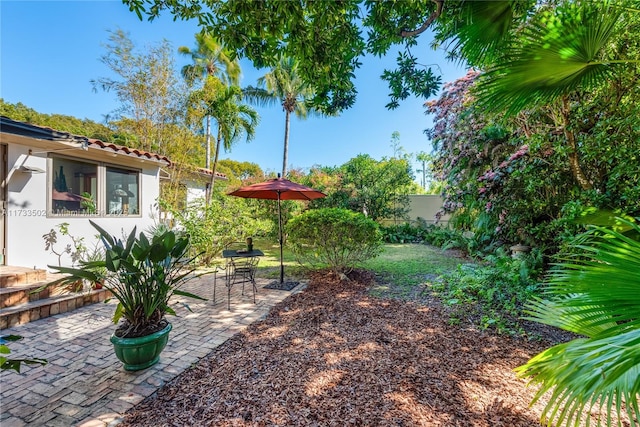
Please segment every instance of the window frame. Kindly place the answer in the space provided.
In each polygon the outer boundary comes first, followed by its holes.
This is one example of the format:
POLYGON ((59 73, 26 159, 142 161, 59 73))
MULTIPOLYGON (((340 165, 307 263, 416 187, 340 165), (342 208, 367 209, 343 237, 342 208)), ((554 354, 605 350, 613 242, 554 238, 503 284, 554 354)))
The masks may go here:
POLYGON ((103 166, 104 185, 101 187, 104 192, 104 204, 103 217, 141 217, 142 203, 141 199, 142 191, 141 189, 142 185, 142 170, 134 168, 129 168, 119 165, 104 163, 103 166), (138 202, 137 211, 139 213, 135 214, 109 213, 107 191, 106 185, 107 185, 107 169, 113 169, 117 171, 130 172, 135 172, 137 179, 137 191, 136 198, 138 202))
POLYGON ((91 218, 142 218, 143 170, 138 168, 96 160, 50 153, 47 160, 47 188, 46 192, 47 202, 47 218, 76 218, 80 217, 91 218), (54 176, 55 172, 53 163, 55 158, 62 159, 89 164, 96 166, 96 213, 84 213, 80 212, 70 213, 58 214, 53 211, 53 194, 54 176), (138 192, 137 196, 138 202, 138 212, 135 214, 110 214, 108 209, 107 192, 107 168, 136 173, 138 192))

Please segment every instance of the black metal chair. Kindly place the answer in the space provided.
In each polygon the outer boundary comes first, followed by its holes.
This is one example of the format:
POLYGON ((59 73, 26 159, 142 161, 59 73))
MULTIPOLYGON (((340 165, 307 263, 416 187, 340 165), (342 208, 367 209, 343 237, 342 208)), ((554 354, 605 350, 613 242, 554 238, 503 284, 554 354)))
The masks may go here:
MULTIPOLYGON (((257 285, 255 279, 259 258, 254 256, 244 256, 238 253, 238 256, 232 256, 226 257, 226 261, 224 279, 227 288, 228 304, 228 309, 230 309, 230 296, 232 287, 237 284, 242 284, 242 295, 245 295, 245 284, 249 283, 252 287, 254 304, 256 300, 257 285)), ((233 242, 225 245, 225 251, 236 250, 245 250, 247 245, 243 242, 233 242)), ((214 278, 214 288, 213 301, 215 304, 216 298, 217 276, 218 270, 214 278)))

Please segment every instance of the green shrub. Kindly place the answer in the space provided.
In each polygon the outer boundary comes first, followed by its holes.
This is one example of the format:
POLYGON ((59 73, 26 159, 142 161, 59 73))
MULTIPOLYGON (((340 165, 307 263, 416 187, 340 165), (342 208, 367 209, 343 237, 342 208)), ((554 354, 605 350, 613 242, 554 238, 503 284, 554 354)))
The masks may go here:
POLYGON ((359 263, 376 256, 382 251, 382 236, 377 223, 361 214, 349 210, 336 208, 323 208, 308 211, 290 220, 286 226, 291 251, 302 264, 308 264, 314 267, 328 267, 337 273, 348 273, 359 263))
POLYGON ((534 251, 534 253, 515 258, 510 257, 503 253, 485 257, 483 264, 461 264, 456 271, 442 276, 443 280, 433 287, 445 304, 453 307, 453 317, 458 318, 464 316, 468 317, 482 328, 494 328, 501 333, 517 333, 522 331, 519 322, 524 305, 535 293, 539 286, 538 280, 542 269, 542 257, 539 251, 534 251))
POLYGON ((463 236, 462 232, 451 229, 432 225, 426 227, 424 240, 425 242, 444 249, 461 249, 466 250, 468 246, 468 239, 463 236))
POLYGON ((414 226, 408 223, 401 224, 397 224, 381 227, 381 231, 383 236, 383 240, 388 243, 419 243, 423 242, 426 231, 424 228, 418 226, 414 226))
POLYGON ((192 255, 198 254, 197 262, 201 265, 209 265, 212 261, 222 250, 225 244, 234 241, 241 241, 250 236, 261 236, 267 233, 272 224, 267 220, 258 219, 253 208, 247 204, 245 199, 227 196, 216 192, 207 208, 203 199, 194 202, 184 209, 172 211, 178 227, 190 238, 192 249, 192 255))

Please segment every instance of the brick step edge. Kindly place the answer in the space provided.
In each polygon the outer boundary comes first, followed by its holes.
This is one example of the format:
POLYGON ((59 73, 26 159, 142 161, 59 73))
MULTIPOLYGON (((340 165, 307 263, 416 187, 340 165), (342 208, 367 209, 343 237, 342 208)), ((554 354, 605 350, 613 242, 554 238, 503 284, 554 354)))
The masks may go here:
POLYGON ((0 271, 0 288, 9 288, 13 286, 18 286, 30 283, 36 281, 47 281, 47 271, 43 269, 37 269, 20 271, 4 270, 4 269, 0 271))
POLYGON ((6 288, 0 288, 0 314, 2 310, 20 306, 27 303, 42 300, 50 299, 63 296, 77 296, 77 293, 70 294, 66 287, 61 285, 54 286, 50 285, 53 281, 47 280, 46 281, 36 282, 30 284, 18 285, 6 288), (38 292, 33 292, 39 288, 43 288, 38 292))
POLYGON ((99 289, 76 294, 62 295, 32 302, 8 308, 0 309, 0 330, 27 323, 43 318, 72 311, 80 307, 101 302, 113 295, 107 289, 99 289))

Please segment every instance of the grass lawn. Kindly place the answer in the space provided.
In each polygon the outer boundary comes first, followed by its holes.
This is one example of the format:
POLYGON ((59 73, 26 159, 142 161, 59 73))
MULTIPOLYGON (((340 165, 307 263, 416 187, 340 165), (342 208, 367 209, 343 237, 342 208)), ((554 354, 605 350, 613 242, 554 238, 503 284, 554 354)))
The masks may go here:
POLYGON ((381 255, 363 264, 363 268, 370 270, 377 275, 377 284, 370 290, 374 296, 408 299, 420 298, 420 294, 443 273, 455 270, 460 263, 470 262, 457 256, 455 252, 442 250, 432 246, 417 244, 386 244, 381 255))
MULTIPOLYGON (((361 267, 375 273, 380 283, 371 290, 374 295, 384 297, 408 297, 422 290, 424 286, 443 273, 455 270, 459 263, 471 262, 461 258, 453 251, 444 251, 432 246, 417 244, 386 244, 381 255, 362 264, 361 267)), ((279 243, 264 239, 256 239, 253 246, 265 252, 265 256, 260 258, 260 262, 258 266, 258 277, 275 278, 279 277, 280 255, 279 243)), ((308 275, 308 270, 297 262, 294 256, 285 245, 283 252, 285 275, 291 277, 300 279, 308 275)))

